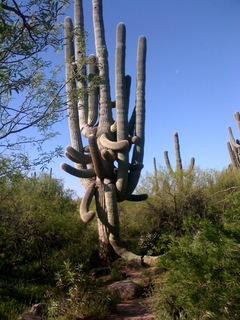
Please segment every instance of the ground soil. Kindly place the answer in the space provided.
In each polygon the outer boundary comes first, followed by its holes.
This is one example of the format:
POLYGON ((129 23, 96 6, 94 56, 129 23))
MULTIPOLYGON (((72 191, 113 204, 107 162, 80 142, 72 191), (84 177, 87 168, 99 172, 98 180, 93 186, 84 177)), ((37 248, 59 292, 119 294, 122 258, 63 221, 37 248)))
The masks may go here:
MULTIPOLYGON (((124 301, 120 302, 117 306, 115 313, 110 315, 105 318, 105 320, 154 320, 157 318, 153 314, 151 310, 151 301, 149 297, 143 297, 132 300, 124 301)), ((138 270, 130 268, 125 268, 123 271, 126 275, 127 278, 135 282, 144 286, 151 286, 152 283, 159 278, 159 273, 161 273, 160 269, 156 268, 151 268, 143 270, 138 270)))

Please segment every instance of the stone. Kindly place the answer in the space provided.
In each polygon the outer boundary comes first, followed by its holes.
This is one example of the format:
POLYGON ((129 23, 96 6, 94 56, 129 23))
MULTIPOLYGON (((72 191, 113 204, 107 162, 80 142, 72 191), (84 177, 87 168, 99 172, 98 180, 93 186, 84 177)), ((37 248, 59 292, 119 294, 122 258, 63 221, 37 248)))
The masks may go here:
POLYGON ((112 293, 117 295, 124 301, 133 299, 141 296, 142 292, 142 287, 134 282, 130 280, 122 280, 124 281, 120 281, 113 283, 112 284, 108 286, 108 290, 112 293))
POLYGON ((19 320, 44 320, 43 313, 44 309, 44 305, 41 303, 37 303, 39 304, 34 304, 30 310, 24 313, 16 319, 19 320))

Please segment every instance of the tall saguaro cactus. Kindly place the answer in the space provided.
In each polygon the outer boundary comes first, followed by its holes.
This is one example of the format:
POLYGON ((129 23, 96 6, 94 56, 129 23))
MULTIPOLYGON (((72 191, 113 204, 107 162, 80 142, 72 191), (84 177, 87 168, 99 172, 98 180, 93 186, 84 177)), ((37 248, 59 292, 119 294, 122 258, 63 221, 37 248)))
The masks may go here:
MULTIPOLYGON (((231 161, 233 169, 240 169, 240 140, 234 138, 231 127, 228 127, 229 134, 230 138, 230 142, 227 142, 227 145, 231 161)), ((235 112, 234 115, 236 121, 238 126, 239 132, 240 130, 240 116, 239 112, 235 112)))
POLYGON ((90 222, 94 217, 96 212, 89 210, 90 202, 95 198, 100 248, 100 257, 104 260, 110 258, 112 248, 121 256, 126 259, 144 259, 145 263, 153 264, 156 259, 155 257, 140 257, 122 248, 119 233, 118 202, 126 200, 140 201, 146 199, 148 195, 133 195, 134 190, 137 185, 143 165, 144 145, 145 95, 146 40, 144 36, 139 37, 137 55, 136 98, 135 107, 129 121, 128 117, 131 77, 125 74, 125 63, 126 29, 124 24, 120 23, 117 27, 116 42, 115 87, 115 102, 111 101, 108 59, 108 55, 104 30, 102 0, 92 0, 93 20, 96 54, 86 57, 85 48, 85 36, 83 16, 82 0, 74 0, 74 27, 70 17, 66 17, 64 26, 65 30, 66 89, 71 145, 66 148, 66 156, 75 163, 74 167, 65 163, 61 165, 62 169, 80 179, 86 190, 80 206, 80 216, 84 222, 90 222), (112 107, 116 107, 116 120, 113 119, 112 107), (82 144, 86 139, 87 145, 82 144), (131 154, 131 163, 129 160, 131 154))

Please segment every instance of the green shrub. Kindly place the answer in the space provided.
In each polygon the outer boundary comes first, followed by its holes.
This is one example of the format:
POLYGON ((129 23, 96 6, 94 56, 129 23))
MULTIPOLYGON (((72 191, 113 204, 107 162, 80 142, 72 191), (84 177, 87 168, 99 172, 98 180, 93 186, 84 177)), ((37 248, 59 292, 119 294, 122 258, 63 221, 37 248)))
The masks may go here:
POLYGON ((84 270, 83 265, 78 265, 75 269, 69 261, 66 261, 61 271, 56 274, 58 292, 57 290, 54 297, 48 302, 48 319, 69 320, 73 320, 79 317, 84 316, 96 318, 100 319, 107 315, 111 311, 113 311, 119 299, 106 290, 99 287, 95 278, 88 275, 84 270))
POLYGON ((227 319, 231 320, 240 318, 240 256, 239 252, 240 242, 240 193, 236 194, 229 196, 225 199, 225 210, 218 213, 221 218, 216 221, 208 219, 199 220, 196 232, 192 232, 191 225, 188 220, 185 226, 185 234, 177 238, 173 238, 169 251, 160 258, 159 262, 161 266, 168 269, 156 290, 155 309, 158 319, 164 320, 171 319, 214 319, 223 320, 227 319))

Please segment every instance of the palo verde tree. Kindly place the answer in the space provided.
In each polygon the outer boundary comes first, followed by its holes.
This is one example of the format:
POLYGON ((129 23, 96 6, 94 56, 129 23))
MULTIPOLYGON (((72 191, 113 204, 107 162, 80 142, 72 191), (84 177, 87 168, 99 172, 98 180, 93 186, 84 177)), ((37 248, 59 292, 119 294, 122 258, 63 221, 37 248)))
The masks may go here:
POLYGON ((123 23, 118 24, 116 35, 115 89, 116 101, 111 102, 108 57, 104 28, 102 0, 93 0, 92 4, 96 54, 86 57, 85 46, 85 36, 82 0, 75 0, 74 5, 74 27, 70 17, 65 18, 65 45, 67 101, 68 107, 71 145, 66 148, 66 156, 75 163, 75 168, 65 163, 61 165, 65 171, 80 178, 86 190, 80 206, 80 214, 83 221, 88 222, 94 218, 95 212, 88 209, 93 198, 95 198, 98 223, 99 242, 100 244, 99 251, 101 259, 108 261, 112 254, 112 248, 119 255, 127 260, 134 259, 143 260, 151 265, 157 259, 154 257, 140 257, 128 251, 121 246, 119 219, 117 202, 126 200, 138 201, 146 199, 147 195, 133 195, 134 190, 137 185, 143 165, 144 145, 145 95, 146 40, 144 36, 139 37, 137 53, 136 104, 131 117, 128 119, 130 89, 131 77, 125 74, 125 67, 126 29, 123 23), (116 109, 116 120, 114 120, 112 109, 115 105, 116 109), (87 138, 87 146, 82 144, 87 138), (131 162, 129 159, 132 154, 131 162))
POLYGON ((1 43, 0 62, 0 161, 4 163, 7 171, 29 167, 30 163, 26 153, 25 154, 26 146, 33 145, 37 146, 39 152, 42 156, 36 158, 33 164, 37 165, 49 160, 54 155, 56 150, 49 154, 43 154, 41 147, 43 142, 55 135, 52 129, 52 124, 59 120, 62 115, 61 110, 64 104, 61 100, 60 94, 61 90, 57 77, 59 69, 51 65, 50 52, 52 53, 60 47, 62 39, 59 17, 68 1, 38 0, 19 1, 11 0, 2 0, 0 3, 0 39, 1 43))

